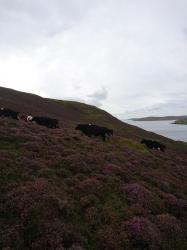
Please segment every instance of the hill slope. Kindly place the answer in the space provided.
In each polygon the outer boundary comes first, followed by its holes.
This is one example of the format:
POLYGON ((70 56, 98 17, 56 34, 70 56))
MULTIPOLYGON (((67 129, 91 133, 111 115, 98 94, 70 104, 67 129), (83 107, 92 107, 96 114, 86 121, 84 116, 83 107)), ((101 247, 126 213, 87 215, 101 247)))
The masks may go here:
MULTIPOLYGON (((63 112, 64 116, 56 115, 63 111, 53 109, 57 105, 63 105, 50 100, 40 100, 47 114, 61 119, 62 125, 60 129, 50 129, 30 123, 3 118, 0 121, 0 221, 1 234, 0 243, 0 249, 67 249, 72 250, 93 249, 128 249, 186 249, 186 213, 187 209, 186 196, 186 184, 187 148, 185 143, 177 143, 162 137, 157 137, 167 143, 167 149, 165 153, 149 150, 139 143, 137 136, 133 136, 133 132, 147 136, 157 136, 122 123, 106 113, 106 118, 100 117, 97 121, 102 123, 109 122, 117 129, 121 129, 120 133, 104 143, 98 138, 87 138, 74 129, 74 123, 78 122, 78 117, 71 117, 64 105, 63 112)), ((1 105, 5 106, 2 100, 9 98, 6 105, 12 103, 11 107, 16 108, 24 112, 31 112, 44 115, 44 111, 32 99, 38 100, 37 96, 30 96, 27 102, 27 94, 16 92, 20 96, 19 101, 15 97, 15 92, 7 97, 3 96, 1 91, 1 105)), ((74 103, 70 103, 74 109, 79 108, 74 103)), ((91 119, 84 114, 82 119, 91 119)), ((78 115, 79 111, 75 110, 74 114, 78 115)), ((100 115, 104 112, 97 109, 100 115)))
POLYGON ((22 92, 16 91, 11 89, 5 88, 0 87, 0 106, 8 107, 27 114, 34 115, 40 115, 52 117, 57 118, 60 122, 62 126, 74 128, 77 123, 94 123, 110 127, 114 129, 116 134, 122 134, 126 136, 126 137, 135 138, 138 140, 145 136, 152 138, 156 138, 167 141, 172 141, 170 140, 150 132, 145 131, 137 127, 124 123, 105 111, 98 108, 94 106, 72 101, 66 101, 43 98, 39 96, 22 92))
POLYGON ((77 123, 78 121, 83 122, 93 122, 97 121, 105 123, 112 122, 113 124, 115 123, 119 126, 123 124, 123 123, 108 113, 93 106, 82 103, 70 101, 55 100, 41 97, 36 95, 26 93, 17 91, 11 89, 5 88, 0 87, 0 106, 4 106, 18 110, 18 111, 33 115, 46 115, 58 118, 63 124, 66 123, 77 123))

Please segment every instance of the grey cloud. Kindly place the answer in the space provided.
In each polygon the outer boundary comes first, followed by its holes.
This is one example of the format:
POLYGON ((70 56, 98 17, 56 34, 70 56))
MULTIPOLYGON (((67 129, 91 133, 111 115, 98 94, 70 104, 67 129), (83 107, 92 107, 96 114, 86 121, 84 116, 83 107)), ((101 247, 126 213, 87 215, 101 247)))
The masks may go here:
POLYGON ((106 100, 108 95, 108 92, 103 86, 102 89, 96 91, 92 94, 87 95, 88 99, 88 101, 89 103, 94 105, 100 107, 103 105, 103 101, 105 101, 106 100))
POLYGON ((103 87, 102 89, 97 91, 92 94, 88 95, 89 98, 97 99, 97 100, 101 101, 106 99, 108 94, 107 90, 103 87))
POLYGON ((187 115, 187 95, 182 95, 177 98, 174 98, 166 102, 166 103, 154 105, 148 106, 150 107, 132 109, 128 111, 128 110, 120 114, 117 114, 118 117, 122 119, 125 118, 139 117, 146 116, 156 116, 175 115, 187 115))
POLYGON ((92 4, 88 4, 86 0, 81 0, 77 1, 71 0, 57 0, 53 1, 47 0, 2 0, 0 3, 0 30, 3 35, 1 38, 1 46, 4 45, 3 50, 4 48, 12 50, 21 49, 25 49, 28 47, 34 48, 40 46, 46 42, 46 39, 51 38, 60 33, 70 29, 77 23, 85 16, 92 6, 92 4))
POLYGON ((184 28, 183 31, 183 33, 187 39, 187 28, 184 28))

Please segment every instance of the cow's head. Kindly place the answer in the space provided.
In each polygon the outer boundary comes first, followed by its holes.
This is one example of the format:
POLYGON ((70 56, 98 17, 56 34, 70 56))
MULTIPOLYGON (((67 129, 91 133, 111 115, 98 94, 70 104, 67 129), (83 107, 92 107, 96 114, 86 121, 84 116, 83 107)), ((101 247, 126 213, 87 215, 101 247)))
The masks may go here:
POLYGON ((113 129, 109 129, 109 134, 113 136, 113 129))
POLYGON ((76 130, 80 130, 81 126, 79 123, 75 128, 76 130))
POLYGON ((145 141, 147 140, 143 139, 141 140, 141 144, 143 144, 147 142, 145 141))
POLYGON ((27 121, 33 121, 33 117, 31 116, 27 116, 27 121))

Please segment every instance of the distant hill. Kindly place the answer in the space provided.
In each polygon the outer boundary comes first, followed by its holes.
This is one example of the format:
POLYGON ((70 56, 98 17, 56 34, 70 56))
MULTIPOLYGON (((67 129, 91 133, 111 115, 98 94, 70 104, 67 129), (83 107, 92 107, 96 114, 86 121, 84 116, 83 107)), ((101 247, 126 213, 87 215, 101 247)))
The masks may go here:
POLYGON ((37 96, 8 89, 0 88, 0 106, 7 107, 32 115, 45 115, 56 118, 60 121, 60 129, 49 129, 31 122, 27 122, 0 117, 0 249, 48 250, 60 249, 65 250, 111 250, 172 249, 179 250, 186 249, 187 207, 186 191, 187 169, 187 144, 174 141, 127 124, 120 121, 108 113, 95 107, 81 103, 48 99, 37 96), (114 129, 114 136, 104 142, 100 138, 88 137, 73 128, 79 122, 89 122, 108 126, 114 129), (166 148, 164 153, 158 150, 150 150, 140 143, 141 138, 151 138, 165 144, 166 148))
POLYGON ((186 119, 184 118, 185 119, 180 119, 175 121, 174 124, 185 125, 187 125, 187 117, 186 119))
POLYGON ((171 116, 157 117, 153 117, 149 116, 151 117, 136 118, 132 118, 131 120, 136 121, 158 121, 173 120, 183 119, 187 118, 187 115, 183 115, 185 116, 171 116))

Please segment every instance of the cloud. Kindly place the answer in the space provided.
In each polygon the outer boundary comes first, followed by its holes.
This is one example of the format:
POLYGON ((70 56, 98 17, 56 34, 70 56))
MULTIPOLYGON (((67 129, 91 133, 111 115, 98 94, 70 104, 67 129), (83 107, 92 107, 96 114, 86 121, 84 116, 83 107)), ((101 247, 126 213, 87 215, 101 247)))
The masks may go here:
POLYGON ((185 37, 187 38, 187 28, 184 28, 183 31, 185 37))
POLYGON ((140 116, 147 114, 163 112, 177 114, 181 113, 187 100, 186 95, 181 99, 182 94, 187 93, 187 70, 186 66, 187 58, 186 32, 187 22, 186 14, 187 0, 154 0, 150 1, 146 0, 98 0, 94 1, 80 0, 52 0, 0 0, 0 31, 2 35, 0 42, 0 82, 3 86, 36 93, 46 97, 79 100, 96 105, 114 114, 122 114, 126 116, 132 116, 135 112, 140 116))
POLYGON ((107 91, 103 86, 102 89, 96 91, 92 94, 87 95, 88 99, 88 103, 92 104, 96 106, 100 107, 102 106, 102 102, 107 99, 108 93, 107 91))
POLYGON ((153 104, 149 106, 145 106, 144 108, 129 109, 129 110, 124 111, 124 113, 118 114, 117 115, 120 119, 127 118, 142 117, 142 113, 144 117, 145 116, 160 116, 171 115, 171 116, 176 114, 179 115, 186 115, 187 105, 187 101, 186 103, 187 98, 187 94, 184 94, 176 97, 175 96, 171 97, 166 101, 162 103, 157 104, 153 104), (174 109, 175 113, 173 111, 174 109))

